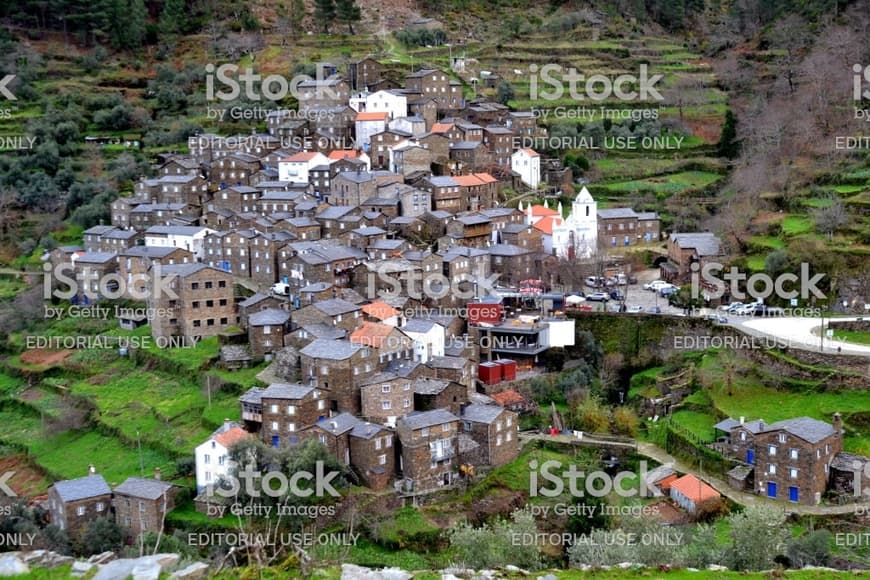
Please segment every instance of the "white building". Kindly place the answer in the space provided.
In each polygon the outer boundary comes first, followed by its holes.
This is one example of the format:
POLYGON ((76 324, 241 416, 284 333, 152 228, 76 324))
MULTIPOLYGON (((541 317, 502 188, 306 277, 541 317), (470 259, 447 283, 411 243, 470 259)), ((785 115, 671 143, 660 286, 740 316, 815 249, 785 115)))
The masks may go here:
POLYGON ((356 146, 368 149, 370 145, 372 135, 385 131, 389 117, 389 113, 382 111, 372 111, 358 113, 355 120, 356 138, 356 146))
POLYGON ((390 119, 396 119, 402 117, 406 117, 408 113, 407 96, 403 91, 392 89, 374 92, 366 96, 364 112, 387 112, 390 119))
POLYGON ((540 183, 541 170, 540 167, 540 157, 538 153, 529 148, 523 148, 518 150, 511 155, 511 169, 519 175, 523 183, 533 189, 537 189, 540 183))
POLYGON ((414 359, 424 364, 434 357, 444 356, 445 352, 445 328, 438 323, 427 319, 412 319, 407 320, 401 330, 413 341, 414 353, 414 359))
POLYGON ((313 168, 322 165, 326 165, 330 162, 327 157, 321 153, 317 152, 300 152, 288 157, 278 160, 278 180, 288 182, 295 184, 309 184, 309 171, 313 168))
POLYGON ((544 233, 544 250, 563 258, 589 258, 597 251, 597 206, 586 187, 583 187, 572 204, 572 209, 567 218, 562 218, 562 207, 560 202, 555 213, 545 206, 528 206, 527 211, 526 223, 534 226, 544 233))
POLYGON ((145 246, 168 247, 180 248, 192 252, 198 261, 202 261, 204 257, 204 238, 217 230, 199 226, 151 226, 145 232, 145 246))
POLYGON ((215 431, 206 441, 195 448, 196 477, 197 493, 202 493, 208 485, 215 485, 229 474, 230 465, 229 450, 236 443, 250 436, 240 425, 227 419, 222 426, 215 431))

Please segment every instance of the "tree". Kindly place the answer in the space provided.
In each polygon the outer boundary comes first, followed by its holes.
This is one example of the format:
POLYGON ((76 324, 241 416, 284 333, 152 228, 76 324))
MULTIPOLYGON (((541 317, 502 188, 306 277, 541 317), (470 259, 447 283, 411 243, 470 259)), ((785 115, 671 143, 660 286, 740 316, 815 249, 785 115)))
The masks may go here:
POLYGON ((537 531, 534 518, 528 508, 515 510, 511 516, 511 520, 498 519, 491 525, 485 524, 477 529, 464 520, 447 531, 451 547, 455 552, 456 563, 477 569, 499 567, 510 564, 529 570, 535 570, 541 567, 541 557, 536 545, 519 544, 513 540, 530 533, 533 538, 537 531))
POLYGON ((122 528, 109 518, 101 517, 93 520, 87 527, 82 539, 82 551, 88 555, 102 553, 108 551, 116 551, 120 549, 123 543, 123 540, 126 535, 122 528))
POLYGON ((601 497, 590 495, 586 496, 574 497, 571 504, 578 507, 568 518, 566 525, 566 532, 570 533, 577 536, 590 534, 593 530, 600 529, 606 529, 610 526, 611 518, 605 511, 608 502, 601 497), (586 506, 584 509, 578 506, 586 506))
POLYGON ((831 535, 828 530, 823 529, 810 532, 792 540, 788 545, 787 552, 791 567, 797 569, 809 566, 825 567, 829 565, 830 557, 831 535))
POLYGON ((497 91, 496 100, 503 105, 507 105, 507 103, 515 98, 515 93, 513 88, 511 84, 505 81, 501 81, 497 86, 497 91))
POLYGON ((813 211, 813 217, 816 228, 827 235, 829 240, 833 238, 833 233, 847 225, 850 219, 845 207, 838 195, 833 195, 828 197, 829 203, 825 206, 817 209, 813 211))
POLYGON ((717 152, 719 156, 731 159, 736 158, 739 153, 740 149, 739 143, 737 139, 737 120, 732 110, 728 108, 722 128, 719 141, 717 145, 717 152))
POLYGON ((775 558, 783 553, 789 539, 789 529, 786 525, 786 516, 781 508, 764 505, 750 505, 741 512, 732 514, 727 518, 731 528, 731 544, 728 549, 727 559, 729 567, 736 570, 756 571, 769 569, 775 566, 775 558))
POLYGON ((631 408, 624 406, 620 406, 613 412, 613 419, 615 431, 619 434, 631 437, 636 435, 640 422, 636 414, 631 408))
POLYGON ((336 17, 336 6, 334 0, 315 0, 314 17, 322 26, 323 33, 328 34, 331 23, 336 17))
POLYGON ((592 433, 607 433, 610 429, 610 420, 607 410, 602 404, 599 399, 593 396, 588 398, 580 405, 575 409, 576 429, 592 433))
POLYGON ((183 31, 186 25, 185 8, 185 0, 166 0, 159 17, 159 28, 161 33, 169 36, 173 36, 183 31))
POLYGON ((356 4, 354 0, 335 0, 336 17, 338 21, 348 26, 348 32, 352 35, 354 34, 353 23, 361 21, 361 13, 360 9, 356 4))

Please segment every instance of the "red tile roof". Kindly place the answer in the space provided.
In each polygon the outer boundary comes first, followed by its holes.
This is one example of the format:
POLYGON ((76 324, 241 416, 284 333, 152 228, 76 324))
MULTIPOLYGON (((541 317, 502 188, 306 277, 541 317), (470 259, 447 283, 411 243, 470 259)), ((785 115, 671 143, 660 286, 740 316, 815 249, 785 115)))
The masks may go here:
POLYGON ((547 235, 552 235, 554 226, 557 220, 559 219, 557 215, 555 216, 548 216, 544 217, 532 224, 534 228, 535 228, 547 235))
POLYGON ((351 343, 378 348, 380 348, 395 328, 384 324, 371 322, 364 322, 361 327, 355 330, 349 337, 351 343))
POLYGON ((458 185, 467 187, 483 185, 489 183, 493 183, 498 181, 488 173, 478 173, 474 174, 452 176, 452 178, 458 185))
POLYGON ((356 158, 360 156, 360 150, 344 150, 338 149, 330 152, 327 157, 334 160, 339 160, 349 158, 356 158))
POLYGON ((280 161, 289 162, 306 162, 311 160, 319 154, 316 152, 300 152, 285 158, 280 161))
POLYGON ((671 482, 671 489, 676 489, 684 496, 697 505, 711 499, 715 499, 720 497, 719 493, 713 488, 700 480, 694 474, 687 474, 671 482))
POLYGON ((538 157, 539 155, 537 152, 530 148, 524 148, 523 151, 527 154, 532 157, 538 157))
POLYGON ((434 123, 431 130, 431 133, 443 133, 448 131, 452 129, 453 125, 452 123, 434 123))
POLYGON ((236 426, 229 429, 230 430, 222 431, 213 437, 215 440, 226 448, 230 447, 236 443, 250 436, 248 432, 241 428, 236 426))
POLYGON ((399 310, 396 309, 382 301, 377 301, 362 306, 362 311, 366 314, 380 320, 385 320, 399 314, 399 310))
POLYGON ((504 391, 490 395, 492 399, 496 401, 499 405, 504 406, 515 404, 521 404, 525 403, 525 398, 515 390, 509 389, 504 391))
POLYGON ((557 211, 542 205, 532 205, 532 216, 549 216, 558 215, 557 211))
POLYGON ((388 116, 388 112, 362 112, 357 115, 355 121, 385 121, 388 116))

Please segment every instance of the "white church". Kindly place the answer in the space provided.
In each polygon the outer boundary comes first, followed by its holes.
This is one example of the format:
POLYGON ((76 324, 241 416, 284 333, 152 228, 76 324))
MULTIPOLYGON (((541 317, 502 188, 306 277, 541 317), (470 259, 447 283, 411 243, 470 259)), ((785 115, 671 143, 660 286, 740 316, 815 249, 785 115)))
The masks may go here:
POLYGON ((597 221, 597 205, 586 187, 583 187, 572 203, 571 214, 563 218, 562 203, 559 203, 556 210, 550 209, 546 201, 544 205, 530 205, 524 209, 521 202, 518 210, 526 212, 526 223, 540 230, 543 234, 544 251, 566 259, 589 258, 596 253, 598 232, 597 221))

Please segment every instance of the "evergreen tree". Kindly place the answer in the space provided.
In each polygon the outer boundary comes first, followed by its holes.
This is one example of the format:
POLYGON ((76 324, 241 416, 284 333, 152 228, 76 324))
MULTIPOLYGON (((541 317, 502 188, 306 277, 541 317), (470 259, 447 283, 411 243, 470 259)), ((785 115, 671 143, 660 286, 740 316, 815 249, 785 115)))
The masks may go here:
POLYGON ((185 0, 166 0, 159 18, 159 24, 160 32, 164 34, 171 35, 177 34, 183 30, 185 23, 185 0))
POLYGON ((719 143, 717 145, 717 152, 719 156, 725 157, 731 159, 735 158, 739 152, 739 143, 737 139, 737 133, 736 129, 737 121, 736 117, 732 111, 728 108, 721 132, 719 143))
POLYGON ((336 0, 336 9, 338 21, 348 26, 349 34, 354 35, 353 23, 361 20, 361 13, 360 8, 356 5, 354 0, 336 0))
POLYGON ((336 17, 336 8, 334 0, 315 0, 315 8, 314 15, 315 19, 321 23, 324 33, 328 35, 330 25, 336 17))

